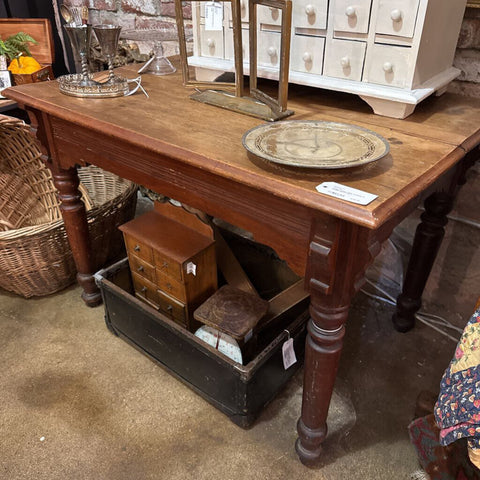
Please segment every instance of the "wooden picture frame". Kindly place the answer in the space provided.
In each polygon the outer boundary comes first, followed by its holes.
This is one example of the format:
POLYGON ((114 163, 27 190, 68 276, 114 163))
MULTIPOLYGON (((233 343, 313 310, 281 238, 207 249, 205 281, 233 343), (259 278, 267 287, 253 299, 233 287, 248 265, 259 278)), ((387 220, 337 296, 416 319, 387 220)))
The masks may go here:
POLYGON ((287 109, 288 84, 290 57, 291 21, 292 17, 292 0, 249 0, 249 32, 250 54, 250 78, 249 82, 250 94, 253 97, 268 105, 279 118, 291 114, 287 109), (274 99, 257 88, 257 6, 263 6, 280 10, 282 15, 281 30, 280 62, 279 67, 279 78, 278 99, 274 99))
MULTIPOLYGON (((182 73, 184 86, 189 87, 202 88, 202 87, 218 89, 234 89, 237 97, 243 97, 243 63, 241 22, 240 7, 240 0, 215 0, 215 2, 222 3, 230 3, 232 15, 234 53, 235 82, 222 82, 200 81, 192 78, 187 54, 184 18, 182 4, 182 0, 175 0, 175 4, 176 20, 178 33, 180 54, 182 65, 182 73)), ((212 0, 194 0, 197 4, 204 3, 212 3, 212 0)))
POLYGON ((480 0, 468 0, 467 5, 467 7, 476 8, 480 8, 480 0))

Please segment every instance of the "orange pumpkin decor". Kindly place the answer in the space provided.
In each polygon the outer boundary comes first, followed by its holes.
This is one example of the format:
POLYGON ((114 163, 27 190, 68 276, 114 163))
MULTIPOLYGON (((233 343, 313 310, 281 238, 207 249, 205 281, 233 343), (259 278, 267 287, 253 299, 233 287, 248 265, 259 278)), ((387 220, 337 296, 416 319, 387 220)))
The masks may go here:
POLYGON ((25 56, 19 56, 11 61, 10 66, 9 64, 8 70, 13 74, 30 74, 35 72, 41 69, 42 67, 33 57, 25 56))

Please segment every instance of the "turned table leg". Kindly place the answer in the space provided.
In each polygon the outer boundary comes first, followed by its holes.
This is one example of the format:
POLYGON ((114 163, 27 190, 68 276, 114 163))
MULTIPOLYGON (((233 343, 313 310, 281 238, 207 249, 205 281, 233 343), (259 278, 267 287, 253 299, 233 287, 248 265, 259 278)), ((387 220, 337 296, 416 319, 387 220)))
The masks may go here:
POLYGON ((421 297, 445 233, 445 227, 448 221, 447 216, 453 208, 455 198, 461 186, 466 183, 466 172, 480 159, 480 148, 478 147, 466 154, 456 171, 448 191, 435 192, 424 201, 425 211, 421 216, 421 221, 416 231, 402 291, 397 300, 396 311, 392 319, 394 325, 397 331, 406 332, 415 326, 415 315, 421 306, 421 297))
POLYGON ((345 325, 351 300, 362 284, 366 267, 380 251, 380 243, 375 240, 375 233, 336 219, 326 228, 318 224, 313 226, 306 277, 306 283, 311 296, 310 312, 311 318, 308 325, 305 354, 302 411, 297 427, 299 437, 296 443, 296 450, 301 461, 307 465, 312 464, 320 457, 323 442, 327 434, 327 415, 332 395, 345 333, 345 325))
POLYGON ((453 208, 453 196, 445 192, 436 192, 425 200, 425 211, 421 216, 421 222, 417 228, 405 278, 403 289, 397 300, 396 312, 393 316, 393 322, 397 331, 405 332, 413 328, 415 321, 415 315, 421 306, 421 297, 445 233, 444 228, 448 221, 447 216, 453 208))
POLYGON ((83 290, 82 297, 87 306, 93 307, 99 305, 102 301, 101 293, 95 283, 93 275, 94 269, 93 259, 91 250, 89 233, 85 207, 81 198, 81 194, 78 188, 79 184, 79 180, 76 167, 72 167, 68 169, 58 169, 53 174, 55 186, 58 190, 61 203, 60 207, 73 257, 77 268, 77 279, 83 290))

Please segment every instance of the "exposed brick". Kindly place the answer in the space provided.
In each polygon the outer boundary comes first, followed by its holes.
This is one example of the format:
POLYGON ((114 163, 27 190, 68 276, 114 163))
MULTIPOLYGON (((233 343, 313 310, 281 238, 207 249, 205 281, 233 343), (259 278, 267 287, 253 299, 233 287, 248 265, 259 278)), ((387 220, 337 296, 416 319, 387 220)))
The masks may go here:
MULTIPOLYGON (((175 10, 175 4, 172 2, 162 2, 160 6, 161 8, 161 15, 164 16, 169 17, 173 17, 173 19, 176 15, 175 10)), ((191 19, 192 17, 191 2, 189 2, 189 3, 183 6, 183 15, 184 19, 191 19)))
POLYGON ((478 83, 480 83, 480 71, 479 67, 480 63, 480 50, 467 49, 463 50, 457 50, 456 55, 454 61, 454 66, 460 69, 461 73, 457 80, 478 83))
POLYGON ((160 10, 159 6, 160 0, 121 0, 121 6, 122 10, 127 13, 136 13, 154 15, 158 15, 160 10))
POLYGON ((88 4, 89 8, 99 10, 116 11, 117 9, 116 1, 114 0, 89 0, 88 4))
POLYGON ((135 27, 138 30, 151 30, 160 32, 165 32, 165 36, 169 39, 177 39, 176 23, 166 21, 159 17, 151 18, 153 17, 136 16, 135 27))
POLYGON ((133 30, 135 27, 135 15, 130 14, 126 14, 122 12, 117 12, 98 10, 90 10, 90 22, 93 24, 112 24, 122 26, 123 29, 128 30, 133 30))
POLYGON ((462 25, 458 42, 457 47, 463 49, 469 49, 473 48, 476 49, 480 49, 480 18, 465 18, 462 25))

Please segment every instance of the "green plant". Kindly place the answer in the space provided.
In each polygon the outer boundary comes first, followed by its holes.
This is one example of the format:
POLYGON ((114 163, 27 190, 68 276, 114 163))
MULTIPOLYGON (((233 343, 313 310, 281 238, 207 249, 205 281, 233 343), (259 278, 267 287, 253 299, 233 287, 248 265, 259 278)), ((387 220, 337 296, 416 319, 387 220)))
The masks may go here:
POLYGON ((0 39, 0 55, 5 55, 11 60, 12 60, 20 55, 32 56, 29 48, 29 43, 34 44, 39 43, 29 35, 23 32, 18 33, 10 36, 4 40, 0 39))

